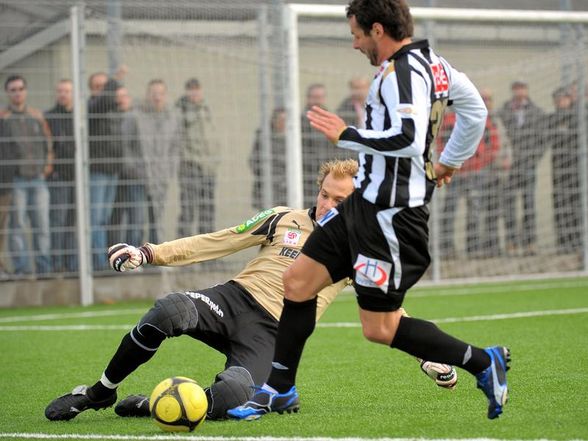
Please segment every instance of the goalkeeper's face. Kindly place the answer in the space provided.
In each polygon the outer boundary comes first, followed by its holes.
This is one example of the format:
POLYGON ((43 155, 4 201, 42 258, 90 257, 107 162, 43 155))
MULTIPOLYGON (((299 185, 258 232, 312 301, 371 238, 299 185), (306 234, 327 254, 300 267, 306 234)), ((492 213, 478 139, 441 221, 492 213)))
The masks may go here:
POLYGON ((325 178, 319 191, 316 203, 316 219, 319 220, 332 208, 336 207, 340 203, 353 192, 354 188, 353 180, 352 176, 336 177, 330 172, 325 178))

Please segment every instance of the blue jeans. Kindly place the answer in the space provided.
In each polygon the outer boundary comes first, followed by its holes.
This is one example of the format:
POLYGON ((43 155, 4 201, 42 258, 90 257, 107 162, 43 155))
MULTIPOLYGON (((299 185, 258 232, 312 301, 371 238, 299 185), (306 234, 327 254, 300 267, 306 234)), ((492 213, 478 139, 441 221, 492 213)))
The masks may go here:
POLYGON ((108 269, 107 252, 108 243, 107 238, 107 231, 110 225, 111 214, 112 214, 118 180, 118 176, 102 173, 90 173, 90 220, 92 231, 91 235, 92 243, 92 255, 93 269, 96 271, 108 269))
POLYGON ((214 231, 215 221, 215 205, 214 194, 216 182, 215 175, 206 172, 203 167, 196 163, 183 163, 180 168, 180 204, 181 210, 179 218, 178 233, 179 237, 185 237, 193 235, 197 233, 202 234, 214 231), (198 213, 198 228, 195 232, 192 225, 196 213, 198 213))
POLYGON ((77 260, 75 228, 75 190, 73 181, 52 181, 50 184, 50 198, 51 202, 50 211, 51 238, 52 264, 54 272, 76 272, 78 268, 77 260))
POLYGON ((37 275, 50 272, 50 242, 49 203, 50 199, 48 187, 46 181, 42 178, 29 179, 20 177, 15 177, 13 183, 13 210, 11 218, 11 226, 13 230, 9 240, 15 274, 32 274, 32 263, 26 236, 26 218, 29 217, 36 269, 37 275))
POLYGON ((118 242, 123 242, 136 246, 143 245, 144 231, 147 219, 147 210, 148 200, 145 185, 133 183, 125 183, 121 179, 118 189, 118 205, 113 212, 112 221, 113 230, 111 236, 111 245, 118 242))

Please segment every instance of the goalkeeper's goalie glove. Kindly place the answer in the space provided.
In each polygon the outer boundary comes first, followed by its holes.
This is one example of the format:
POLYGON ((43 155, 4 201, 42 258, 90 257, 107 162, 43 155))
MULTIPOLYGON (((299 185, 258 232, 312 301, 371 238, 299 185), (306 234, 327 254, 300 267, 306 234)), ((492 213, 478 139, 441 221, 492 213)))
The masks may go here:
POLYGON ((141 249, 124 243, 119 243, 111 246, 108 250, 108 256, 110 267, 116 271, 121 272, 129 270, 133 270, 141 266, 145 263, 147 263, 147 258, 141 249))
POLYGON ((454 367, 450 365, 427 361, 423 360, 419 360, 421 369, 425 374, 435 381, 438 386, 449 389, 454 389, 457 382, 457 373, 454 367))

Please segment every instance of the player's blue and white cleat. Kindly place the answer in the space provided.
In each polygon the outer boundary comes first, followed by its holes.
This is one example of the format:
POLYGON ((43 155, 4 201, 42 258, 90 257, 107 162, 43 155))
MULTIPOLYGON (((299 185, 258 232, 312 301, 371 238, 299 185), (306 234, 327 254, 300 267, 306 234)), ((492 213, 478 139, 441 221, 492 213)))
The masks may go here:
POLYGON ((298 412, 300 405, 299 396, 294 385, 287 393, 275 393, 255 385, 255 392, 253 398, 242 405, 227 411, 227 414, 232 418, 242 420, 255 420, 268 413, 272 412, 285 413, 298 412))
POLYGON ((477 381, 477 387, 482 390, 488 399, 488 418, 491 419, 497 418, 503 411, 503 407, 506 403, 508 399, 508 392, 506 372, 509 368, 508 364, 510 361, 510 352, 508 348, 499 346, 486 348, 485 351, 490 357, 491 363, 489 367, 480 373, 476 375, 477 381))

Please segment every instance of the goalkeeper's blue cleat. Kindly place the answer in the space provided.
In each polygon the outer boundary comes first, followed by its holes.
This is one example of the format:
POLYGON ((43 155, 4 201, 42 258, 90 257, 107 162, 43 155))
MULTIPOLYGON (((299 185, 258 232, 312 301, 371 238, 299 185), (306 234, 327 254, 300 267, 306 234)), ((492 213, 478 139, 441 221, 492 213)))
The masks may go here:
POLYGON ((488 399, 488 419, 496 419, 503 411, 503 407, 508 400, 508 392, 506 372, 509 368, 508 364, 510 361, 510 352, 508 348, 499 346, 487 348, 484 351, 490 356, 491 362, 490 366, 483 371, 476 375, 477 381, 477 387, 482 390, 488 399))
POLYGON ((255 420, 268 413, 273 412, 277 412, 280 414, 286 413, 298 412, 300 405, 299 396, 294 385, 287 393, 276 393, 266 390, 261 387, 256 386, 254 396, 248 401, 242 405, 227 411, 228 416, 235 419, 244 420, 255 420))

